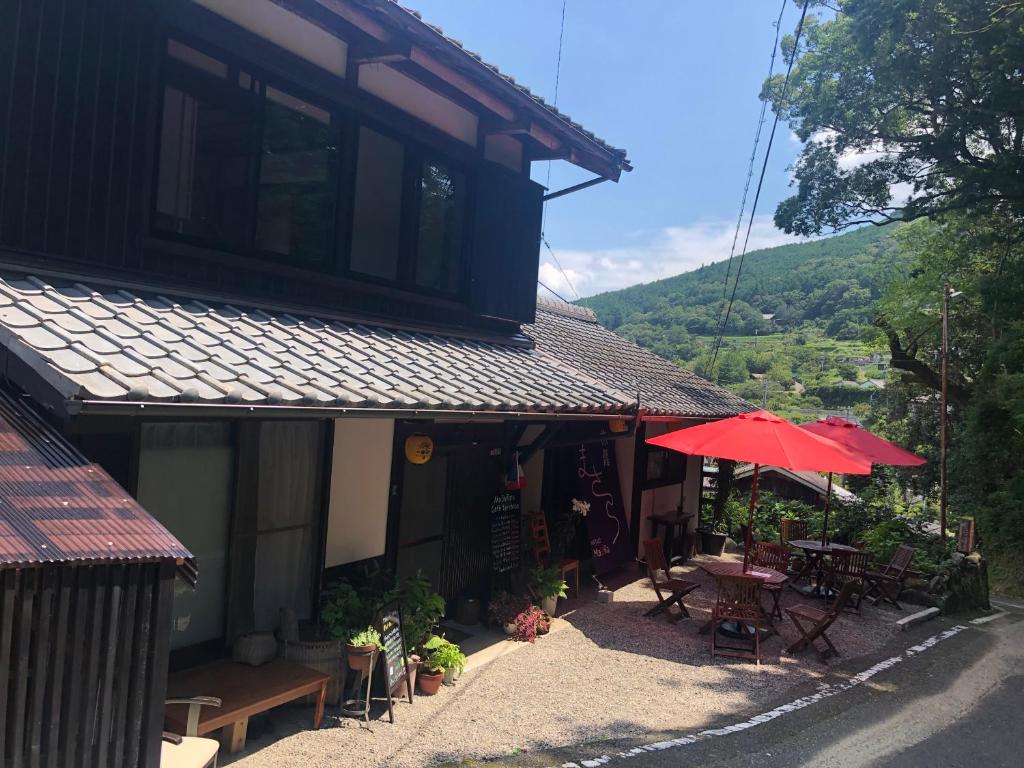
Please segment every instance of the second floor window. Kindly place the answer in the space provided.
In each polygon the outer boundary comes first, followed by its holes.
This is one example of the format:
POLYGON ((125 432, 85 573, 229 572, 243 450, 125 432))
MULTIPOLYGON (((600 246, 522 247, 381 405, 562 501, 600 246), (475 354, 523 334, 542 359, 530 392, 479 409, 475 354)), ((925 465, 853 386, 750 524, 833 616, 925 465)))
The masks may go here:
POLYGON ((168 49, 155 206, 155 227, 160 231, 233 252, 262 254, 287 263, 317 269, 327 267, 332 262, 339 135, 329 111, 171 39, 168 49))
POLYGON ((466 170, 416 141, 405 140, 385 126, 368 125, 352 115, 308 99, 277 80, 265 81, 246 65, 201 51, 170 38, 167 44, 153 223, 156 232, 216 250, 257 257, 312 270, 339 273, 444 297, 459 297, 464 291, 471 176, 466 170), (342 162, 351 147, 354 162, 342 162))

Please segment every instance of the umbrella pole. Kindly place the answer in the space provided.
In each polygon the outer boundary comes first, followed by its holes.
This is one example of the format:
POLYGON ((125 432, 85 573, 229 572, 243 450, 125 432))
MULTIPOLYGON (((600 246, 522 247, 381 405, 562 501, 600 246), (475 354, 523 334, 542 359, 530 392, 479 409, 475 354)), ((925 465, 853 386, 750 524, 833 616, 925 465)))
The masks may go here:
POLYGON ((754 512, 758 495, 759 474, 760 464, 755 464, 753 473, 751 495, 748 516, 748 523, 746 527, 744 546, 743 572, 747 572, 749 569, 750 551, 752 542, 752 529, 754 522, 754 512))
POLYGON ((822 544, 823 546, 827 545, 827 533, 831 499, 832 495, 833 473, 829 471, 828 476, 828 481, 824 512, 822 536, 822 544))

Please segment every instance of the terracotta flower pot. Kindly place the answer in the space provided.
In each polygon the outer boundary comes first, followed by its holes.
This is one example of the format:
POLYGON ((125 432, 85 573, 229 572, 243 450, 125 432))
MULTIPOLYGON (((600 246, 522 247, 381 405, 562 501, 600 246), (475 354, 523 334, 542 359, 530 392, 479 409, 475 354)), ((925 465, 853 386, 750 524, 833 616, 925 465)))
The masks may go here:
POLYGON ((439 690, 444 678, 444 671, 440 671, 434 672, 424 668, 419 671, 417 676, 418 688, 421 694, 426 695, 435 695, 439 690))
POLYGON ((371 644, 367 645, 357 646, 347 643, 345 646, 348 665, 351 670, 362 672, 369 670, 373 652, 376 650, 376 646, 371 644))
MULTIPOLYGON (((415 691, 418 672, 421 664, 421 660, 419 656, 414 654, 409 657, 406 664, 407 675, 411 686, 415 691)), ((400 683, 396 689, 401 693, 406 690, 404 683, 400 683)))

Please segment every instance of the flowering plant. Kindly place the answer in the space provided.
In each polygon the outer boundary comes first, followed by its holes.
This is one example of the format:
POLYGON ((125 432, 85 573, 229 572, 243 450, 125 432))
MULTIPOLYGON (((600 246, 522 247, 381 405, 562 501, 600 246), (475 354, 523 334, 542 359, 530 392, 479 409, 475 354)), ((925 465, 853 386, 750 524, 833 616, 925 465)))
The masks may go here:
POLYGON ((501 626, 514 623, 517 617, 525 608, 528 604, 528 600, 521 596, 502 591, 495 594, 488 607, 488 616, 492 622, 501 626))

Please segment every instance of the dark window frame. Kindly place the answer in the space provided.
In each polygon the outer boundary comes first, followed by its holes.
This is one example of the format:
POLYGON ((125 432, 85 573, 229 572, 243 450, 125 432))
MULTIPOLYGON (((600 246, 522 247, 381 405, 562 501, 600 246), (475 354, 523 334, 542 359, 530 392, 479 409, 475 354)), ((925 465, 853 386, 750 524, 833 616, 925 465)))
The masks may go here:
POLYGON ((158 108, 153 143, 152 185, 150 190, 148 232, 155 239, 183 244, 211 251, 231 254, 278 266, 282 265, 314 274, 333 273, 339 261, 339 207, 342 202, 350 122, 340 107, 293 80, 287 79, 186 33, 175 30, 161 37, 160 70, 156 88, 158 108), (247 151, 252 160, 247 176, 246 187, 248 218, 246 222, 245 245, 241 250, 234 250, 220 242, 199 236, 178 234, 158 225, 158 202, 164 94, 168 85, 181 88, 187 86, 204 95, 221 91, 226 94, 237 94, 237 102, 245 107, 246 100, 252 116, 247 151), (326 237, 325 262, 318 269, 288 255, 258 248, 256 244, 262 153, 268 85, 325 111, 330 115, 330 128, 338 147, 334 168, 333 211, 334 231, 326 237), (215 77, 174 58, 167 50, 171 39, 225 64, 228 73, 218 88, 215 77), (239 83, 239 76, 244 72, 259 83, 259 91, 247 90, 239 83))
POLYGON ((687 470, 687 456, 671 450, 650 445, 646 445, 643 454, 641 485, 644 490, 680 484, 681 486, 685 481, 687 470), (651 476, 651 458, 655 456, 662 456, 661 473, 651 476))
MULTIPOLYGON (((361 112, 344 94, 337 101, 327 97, 318 87, 304 88, 297 77, 287 77, 276 60, 260 65, 184 29, 174 27, 161 36, 159 73, 155 83, 157 115, 153 140, 146 229, 151 240, 193 248, 215 256, 234 257, 317 276, 333 276, 352 282, 396 289, 415 295, 464 304, 469 300, 476 193, 478 186, 477 165, 484 162, 482 147, 458 146, 456 140, 440 135, 428 126, 422 131, 414 117, 402 120, 400 112, 386 104, 381 111, 396 119, 361 112), (168 69, 193 70, 168 54, 168 40, 175 40, 228 66, 226 85, 235 85, 242 99, 246 94, 237 81, 242 70, 260 81, 263 90, 269 85, 329 112, 338 150, 335 161, 334 220, 325 264, 315 268, 285 254, 256 249, 260 150, 263 139, 263 106, 253 108, 257 115, 250 140, 255 161, 249 171, 247 194, 250 219, 247 223, 247 247, 240 252, 208 239, 171 232, 157 225, 157 201, 164 88, 169 84, 168 69), (404 163, 398 273, 395 281, 350 270, 351 239, 355 201, 359 130, 364 126, 400 143, 405 151, 404 163), (465 186, 461 241, 457 257, 458 283, 453 291, 434 289, 418 284, 415 278, 417 251, 416 232, 419 220, 420 168, 430 160, 462 175, 465 186), (416 136, 402 129, 397 123, 417 125, 416 136)), ((197 70, 191 79, 205 79, 197 70)))
POLYGON ((352 146, 347 154, 352 174, 345 185, 348 210, 345 215, 345 234, 347 246, 344 250, 342 273, 346 278, 391 287, 396 287, 419 294, 445 299, 468 300, 472 234, 474 222, 477 175, 472 166, 425 143, 416 140, 388 125, 372 118, 360 116, 353 119, 352 146), (397 276, 394 280, 365 274, 352 269, 350 265, 351 250, 350 246, 354 215, 360 130, 364 127, 401 144, 404 149, 397 276), (420 210, 419 192, 423 164, 434 162, 462 175, 466 188, 464 195, 465 209, 463 213, 461 247, 457 256, 459 273, 458 285, 454 291, 431 289, 416 282, 416 266, 418 255, 417 233, 420 210))

